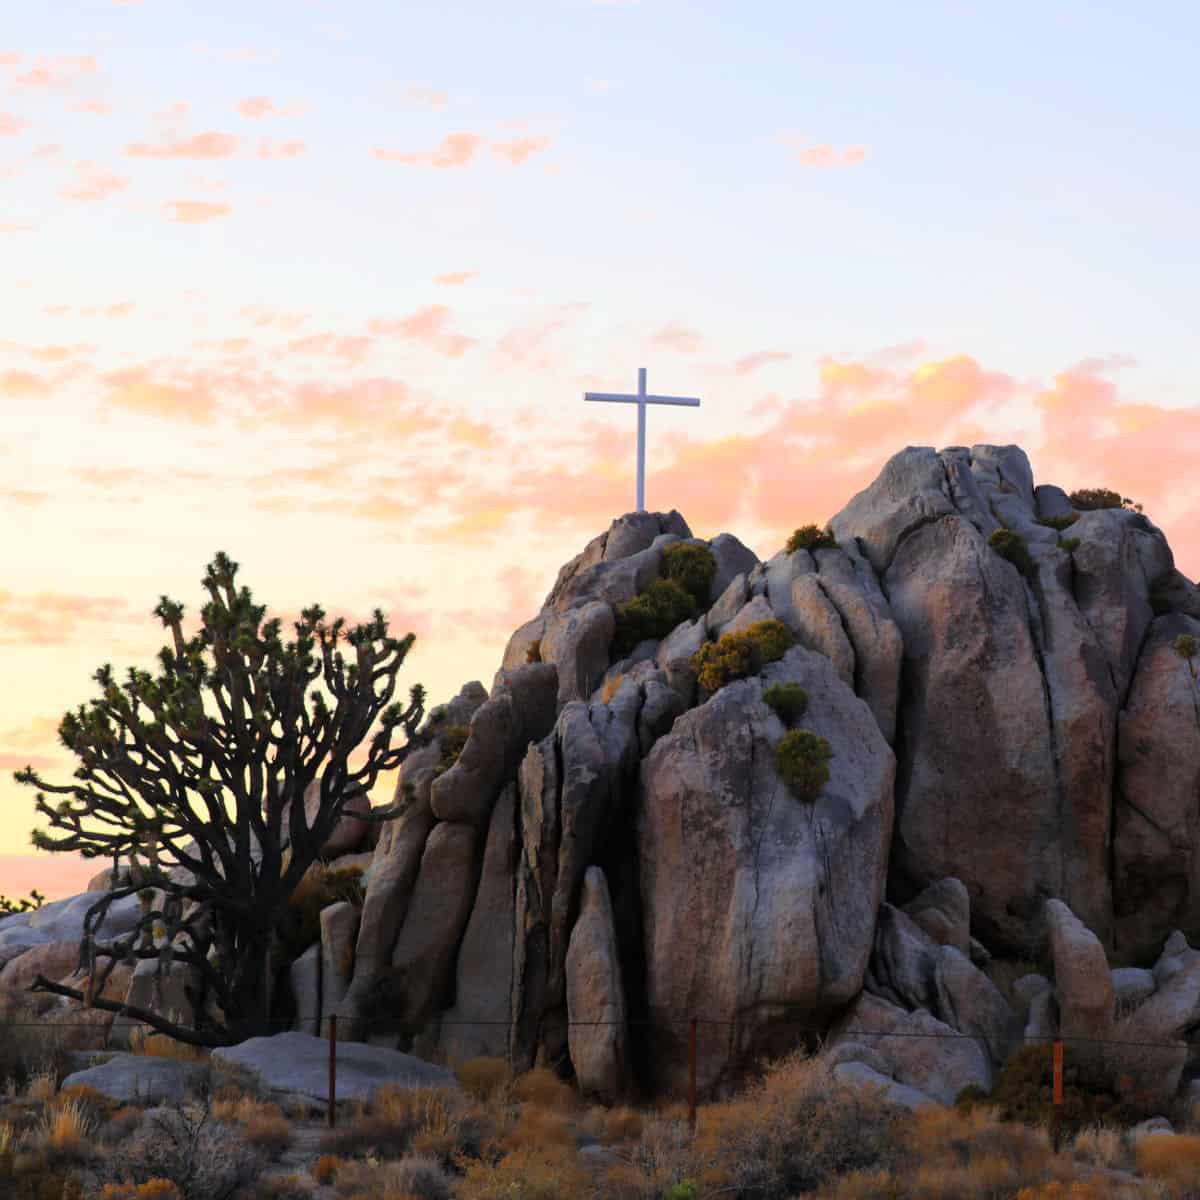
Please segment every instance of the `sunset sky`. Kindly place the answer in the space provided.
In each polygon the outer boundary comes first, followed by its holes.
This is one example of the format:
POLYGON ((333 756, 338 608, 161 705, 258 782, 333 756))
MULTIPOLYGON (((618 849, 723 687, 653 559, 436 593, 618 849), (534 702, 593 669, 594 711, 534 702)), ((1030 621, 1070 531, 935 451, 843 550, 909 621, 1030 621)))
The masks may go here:
POLYGON ((680 510, 698 536, 732 531, 765 559, 798 524, 826 521, 903 446, 1018 442, 1029 452, 1037 483, 1111 487, 1143 503, 1190 579, 1200 574, 1196 317, 1200 10, 1193 5, 1089 3, 742 4, 672 0, 529 0, 515 4, 365 0, 62 0, 7 7, 0 31, 1 503, 8 548, 0 591, 0 892, 71 895, 98 865, 31 853, 34 790, 11 779, 28 762, 53 783, 69 783, 77 761, 56 739, 62 713, 97 696, 96 667, 153 669, 168 635, 151 613, 162 593, 185 604, 185 633, 197 627, 205 565, 222 549, 285 631, 312 602, 355 623, 381 606, 395 634, 417 633, 397 694, 421 681, 436 704, 473 678, 490 687, 509 633, 536 613, 561 564, 634 504, 635 410, 581 402, 584 390, 633 391, 642 365, 651 391, 702 397, 701 407, 649 411, 646 507, 680 510))

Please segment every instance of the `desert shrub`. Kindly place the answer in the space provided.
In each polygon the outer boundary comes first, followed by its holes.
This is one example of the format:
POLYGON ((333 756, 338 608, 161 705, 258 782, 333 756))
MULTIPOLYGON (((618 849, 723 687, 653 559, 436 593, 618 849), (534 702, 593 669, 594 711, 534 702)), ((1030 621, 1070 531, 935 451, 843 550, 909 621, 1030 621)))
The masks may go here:
POLYGON ((664 1200, 697 1200, 699 1194, 695 1183, 690 1180, 685 1180, 671 1186, 663 1194, 664 1200))
POLYGON ((586 1197, 592 1193, 592 1180, 579 1165, 574 1154, 551 1148, 526 1147, 509 1152, 495 1162, 484 1161, 465 1163, 465 1172, 458 1185, 457 1194, 462 1200, 563 1200, 567 1197, 586 1197))
POLYGON ((683 622, 693 619, 698 613, 697 602, 681 583, 674 579, 660 578, 632 600, 617 605, 613 651, 619 657, 626 655, 642 641, 662 639, 683 622))
POLYGON ((337 1156, 330 1154, 322 1154, 311 1167, 311 1173, 314 1179, 319 1183, 326 1185, 333 1183, 340 1171, 345 1165, 345 1161, 337 1156))
POLYGON ((1060 531, 1075 523, 1079 518, 1079 513, 1073 512, 1064 516, 1036 518, 1038 524, 1060 531))
POLYGON ((690 664, 696 672, 699 685, 712 694, 731 681, 759 672, 767 663, 780 659, 795 640, 795 636, 786 625, 774 618, 756 622, 740 632, 726 633, 714 642, 705 644, 691 657, 690 664))
POLYGON ((708 546, 696 543, 677 543, 665 547, 662 552, 660 571, 661 577, 678 583, 692 599, 698 608, 702 608, 706 603, 709 591, 717 572, 716 558, 708 546))
POLYGON ((180 1194, 174 1183, 165 1179, 152 1179, 140 1184, 124 1183, 103 1185, 102 1200, 181 1200, 180 1194))
MULTIPOLYGON (((1118 1093, 1110 1081, 1090 1077, 1068 1062, 1064 1068, 1064 1086, 1061 1119, 1063 1129, 1072 1135, 1091 1125, 1102 1124, 1130 1126, 1162 1111, 1168 1098, 1150 1091, 1118 1093)), ((1004 1120, 1047 1125, 1053 1118, 1053 1049, 1050 1043, 1030 1043, 1017 1048, 1001 1069, 991 1095, 991 1103, 1004 1120)))
POLYGON ((1058 546, 1069 553, 1077 549, 1081 543, 1081 539, 1077 537, 1060 538, 1058 542, 1058 546))
POLYGON ((320 938, 320 913, 326 907, 340 901, 347 901, 361 908, 364 898, 361 868, 353 867, 332 869, 323 863, 315 862, 301 879, 289 899, 287 912, 280 927, 284 955, 291 960, 297 957, 320 938))
POLYGON ((988 544, 1003 557, 1013 563, 1025 578, 1033 579, 1036 573, 1036 569, 1025 542, 1021 535, 1009 529, 1002 528, 993 532, 988 539, 988 544))
POLYGON ((323 1135, 321 1145, 322 1152, 341 1155, 374 1154, 382 1158, 399 1158, 411 1151, 447 1159, 460 1147, 474 1152, 489 1131, 483 1112, 467 1104, 456 1093, 444 1088, 408 1088, 385 1085, 376 1092, 369 1105, 361 1106, 354 1116, 323 1135))
POLYGON ((306 1179, 295 1174, 282 1175, 260 1181, 256 1186, 255 1200, 310 1200, 313 1195, 313 1185, 306 1179))
POLYGON ((460 1084, 467 1093, 481 1100, 488 1100, 495 1096, 502 1094, 512 1081, 512 1070, 506 1059, 497 1057, 478 1057, 466 1061, 457 1066, 455 1073, 460 1084))
POLYGON ((525 660, 527 664, 540 662, 542 661, 541 650, 541 639, 534 639, 527 648, 525 660))
POLYGON ((125 1139, 140 1125, 143 1115, 142 1110, 131 1106, 124 1106, 118 1108, 109 1118, 100 1125, 97 1135, 98 1141, 107 1146, 116 1145, 125 1139))
POLYGON ((260 1176, 264 1163, 263 1155, 238 1137, 230 1136, 230 1130, 213 1118, 209 1102, 205 1100, 198 1104, 186 1104, 177 1109, 157 1109, 148 1113, 136 1132, 114 1151, 105 1168, 114 1181, 141 1182, 164 1178, 174 1184, 184 1200, 228 1200, 237 1189, 260 1176))
POLYGON ((762 698, 777 714, 785 724, 790 724, 804 714, 807 709, 808 695, 800 685, 795 683, 773 684, 764 690, 762 698))
POLYGON ((516 1150, 524 1147, 555 1146, 565 1147, 575 1145, 575 1135, 569 1114, 538 1105, 528 1104, 522 1108, 516 1121, 503 1135, 501 1143, 505 1150, 516 1150))
POLYGON ((62 1167, 82 1164, 95 1158, 100 1151, 92 1137, 98 1121, 85 1104, 76 1098, 61 1103, 47 1105, 38 1126, 28 1140, 32 1148, 41 1152, 51 1167, 62 1167))
POLYGON ((45 900, 45 896, 36 889, 31 889, 30 896, 14 901, 0 894, 0 916, 31 911, 41 907, 45 900))
POLYGON ((470 725, 456 724, 445 727, 439 734, 441 750, 441 756, 437 765, 434 770, 434 775, 438 776, 451 768, 457 761, 469 738, 470 732, 470 725))
POLYGON ((144 1026, 137 1026, 130 1032, 130 1051, 135 1054, 172 1059, 189 1062, 207 1061, 208 1053, 206 1049, 181 1042, 165 1034, 153 1032, 144 1026))
POLYGON ((537 1067, 516 1077, 512 1089, 514 1098, 526 1104, 535 1105, 562 1112, 574 1107, 576 1095, 571 1086, 546 1067, 537 1067))
POLYGON ((837 548, 837 543, 831 531, 827 528, 823 530, 814 524, 808 524, 797 529, 791 534, 785 546, 785 552, 790 555, 800 549, 813 550, 824 548, 837 548))
POLYGON ((1197 655, 1197 642, 1194 636, 1187 634, 1180 634, 1173 640, 1172 647, 1181 658, 1190 659, 1197 655))
POLYGON ((815 799, 829 779, 828 759, 832 757, 832 749, 827 740, 808 730, 791 730, 780 739, 776 749, 776 763, 779 773, 794 795, 799 799, 810 801, 815 799))
POLYGON ((77 1030, 65 1024, 58 1025, 48 1016, 40 1016, 33 1008, 22 1002, 9 1003, 7 997, 0 997, 0 1084, 7 1084, 19 1091, 24 1089, 35 1074, 52 1077, 56 1085, 75 1069, 69 1057, 69 1051, 81 1042, 80 1034, 89 1031, 77 1030))
POLYGON ((643 1116, 636 1109, 626 1106, 620 1106, 607 1111, 604 1120, 604 1140, 609 1143, 622 1142, 640 1137, 643 1126, 643 1116))
POLYGON ((1200 1136, 1185 1134, 1147 1134, 1138 1139, 1135 1148, 1135 1156, 1138 1169, 1142 1174, 1173 1183, 1194 1184, 1200 1176, 1200 1136))
POLYGON ((242 1126, 242 1136, 249 1145, 261 1151, 271 1160, 279 1158, 291 1143, 293 1139, 293 1132, 290 1122, 281 1115, 262 1114, 251 1117, 242 1126))
POLYGON ((1100 1125, 1083 1128, 1076 1136, 1071 1149, 1077 1158, 1092 1165, 1112 1169, 1125 1168, 1127 1155, 1125 1140, 1117 1129, 1100 1125))
POLYGON ((1103 488, 1073 490, 1067 498, 1075 509, 1085 511, 1113 508, 1126 508, 1141 513, 1142 505, 1134 502, 1129 498, 1120 496, 1118 492, 1103 488))

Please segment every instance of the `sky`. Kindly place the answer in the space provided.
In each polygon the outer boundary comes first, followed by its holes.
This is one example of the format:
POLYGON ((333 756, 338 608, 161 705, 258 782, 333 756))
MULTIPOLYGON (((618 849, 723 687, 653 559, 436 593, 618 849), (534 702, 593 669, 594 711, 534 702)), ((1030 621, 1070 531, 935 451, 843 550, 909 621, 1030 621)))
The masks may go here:
MULTIPOLYGON (((223 549, 284 631, 314 602, 353 625, 381 607, 394 635, 417 634, 397 681, 397 700, 419 681, 435 705, 475 678, 489 688, 511 631, 536 614, 560 566, 635 504, 633 406, 583 404, 584 390, 633 392, 642 366, 652 392, 701 397, 701 406, 648 411, 646 507, 680 510, 698 537, 732 531, 765 559, 801 524, 827 521, 905 445, 1021 444, 1039 483, 1111 488, 1142 503, 1190 580, 1200 575, 1200 370, 1195 330, 1200 164, 1195 128, 1200 9, 1173 3, 723 3, 669 0, 529 0, 515 4, 365 0, 59 0, 10 8, 0 29, 0 413, 0 510, 8 548, 0 590, 0 894, 73 895, 97 865, 31 851, 35 790, 11 779, 26 764, 64 785, 79 762, 56 738, 61 716, 98 696, 97 667, 151 669, 169 634, 151 613, 162 594, 185 604, 184 634, 196 632, 205 566, 223 549)), ((389 799, 394 772, 372 794, 389 799)))

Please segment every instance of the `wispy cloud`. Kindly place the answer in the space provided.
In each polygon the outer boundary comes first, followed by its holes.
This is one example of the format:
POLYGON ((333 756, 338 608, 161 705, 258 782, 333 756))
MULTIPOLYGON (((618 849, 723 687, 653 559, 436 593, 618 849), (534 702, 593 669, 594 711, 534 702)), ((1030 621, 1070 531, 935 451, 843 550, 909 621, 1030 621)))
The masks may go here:
POLYGON ((113 111, 111 104, 98 99, 93 98, 80 101, 70 106, 71 111, 102 116, 110 115, 113 111))
POLYGON ((178 200, 169 202, 164 206, 170 219, 176 223, 195 224, 208 222, 228 215, 231 210, 231 204, 223 202, 211 202, 191 200, 178 200))
POLYGON ((258 144, 255 155, 259 160, 274 160, 294 158, 307 153, 307 144, 302 140, 275 141, 269 138, 262 138, 258 144))
POLYGON ((447 327, 451 317, 450 310, 444 305, 429 305, 419 308, 407 316, 399 318, 373 318, 368 323, 368 328, 373 334, 405 340, 413 340, 426 345, 447 357, 458 358, 476 344, 474 339, 450 332, 447 327))
POLYGON ((347 336, 321 332, 287 342, 287 350, 294 354, 327 357, 338 359, 351 363, 362 363, 368 356, 373 345, 373 339, 365 336, 347 336))
POLYGON ((157 159, 187 159, 204 160, 230 157, 235 153, 239 144, 239 139, 232 135, 212 131, 176 139, 168 139, 156 144, 144 143, 133 143, 126 147, 126 154, 131 157, 157 159))
POLYGON ((792 148, 795 160, 805 166, 817 168, 830 168, 852 166, 862 163, 867 155, 867 147, 857 144, 849 145, 840 150, 827 143, 812 144, 798 134, 786 133, 780 136, 780 141, 792 148))
POLYGON ((296 105, 290 106, 279 106, 268 96, 252 96, 239 101, 235 106, 235 110, 244 117, 254 120, 259 120, 269 118, 285 118, 300 115, 304 110, 303 106, 296 105))
POLYGON ((412 153, 378 147, 372 148, 372 155, 378 160, 399 162, 411 165, 426 165, 436 168, 448 168, 466 166, 486 144, 486 139, 480 135, 469 132, 460 132, 447 135, 436 150, 426 153, 412 153))
POLYGON ((0 136, 14 136, 30 126, 28 121, 8 113, 0 112, 0 136))
POLYGON ((759 351, 741 357, 734 363, 733 374, 741 376, 747 375, 763 366, 788 361, 793 357, 789 352, 775 351, 759 351))
POLYGON ((408 103, 421 107, 438 111, 444 110, 450 100, 447 92, 426 87, 413 86, 406 91, 405 98, 408 103))
POLYGON ((478 277, 479 272, 474 270, 469 271, 449 272, 434 277, 433 283, 444 286, 458 286, 466 283, 478 277))
POLYGON ((104 169, 97 168, 90 162, 80 162, 75 165, 76 176, 74 182, 63 186, 58 193, 61 198, 76 202, 99 202, 127 189, 129 180, 104 169))
POLYGON ((548 149, 551 144, 551 138, 547 136, 528 138, 521 138, 505 142, 493 142, 490 147, 493 153, 515 165, 521 164, 533 155, 548 149))
POLYGON ((12 80, 15 87, 28 90, 55 89, 72 86, 79 78, 96 73, 99 65, 95 55, 65 55, 56 57, 39 56, 28 71, 15 75, 12 80))
POLYGON ((690 353, 700 350, 704 343, 704 337, 697 331, 674 321, 664 325, 643 341, 647 349, 659 349, 690 353))

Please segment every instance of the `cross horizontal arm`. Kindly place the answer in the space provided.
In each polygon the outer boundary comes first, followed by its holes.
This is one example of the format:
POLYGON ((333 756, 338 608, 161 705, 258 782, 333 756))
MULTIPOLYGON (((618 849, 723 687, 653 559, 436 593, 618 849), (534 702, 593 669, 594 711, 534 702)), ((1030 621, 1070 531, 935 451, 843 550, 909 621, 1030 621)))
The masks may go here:
POLYGON ((668 404, 682 406, 699 406, 701 400, 697 398, 671 397, 647 394, 643 396, 624 394, 598 393, 587 392, 583 398, 587 401, 604 401, 638 403, 642 401, 646 403, 668 404))

